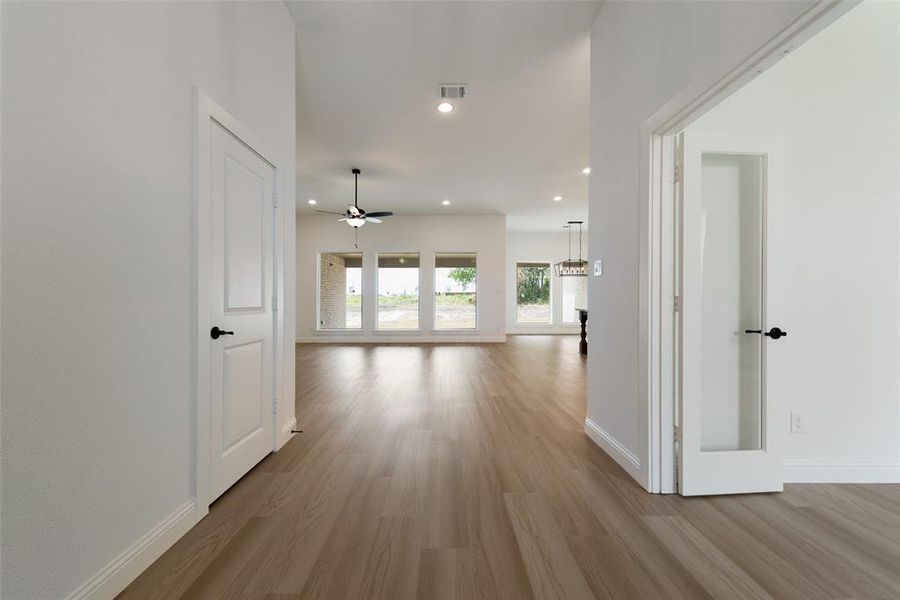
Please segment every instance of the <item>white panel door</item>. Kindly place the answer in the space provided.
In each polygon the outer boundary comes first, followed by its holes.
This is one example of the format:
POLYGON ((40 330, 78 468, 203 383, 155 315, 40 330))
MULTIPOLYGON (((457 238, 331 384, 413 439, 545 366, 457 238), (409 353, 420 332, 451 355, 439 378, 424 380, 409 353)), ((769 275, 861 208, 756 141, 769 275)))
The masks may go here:
POLYGON ((782 163, 774 143, 740 136, 685 133, 682 138, 683 168, 681 182, 682 224, 681 388, 679 490, 683 495, 728 494, 782 490, 781 444, 783 431, 777 400, 780 349, 789 341, 781 329, 778 266, 781 255, 777 226, 780 204, 777 184, 782 163))
POLYGON ((273 368, 273 223, 274 167, 219 125, 213 121, 211 131, 212 294, 210 343, 211 347, 211 418, 210 431, 211 451, 210 502, 223 493, 273 449, 273 368))

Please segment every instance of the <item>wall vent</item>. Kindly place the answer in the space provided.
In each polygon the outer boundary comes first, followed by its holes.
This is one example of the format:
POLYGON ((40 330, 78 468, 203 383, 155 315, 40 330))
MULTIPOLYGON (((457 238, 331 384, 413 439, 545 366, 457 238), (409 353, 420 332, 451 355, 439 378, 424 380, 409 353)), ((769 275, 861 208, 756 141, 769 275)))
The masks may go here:
POLYGON ((439 84, 439 97, 443 99, 460 99, 465 97, 467 91, 466 88, 466 84, 455 84, 448 83, 444 84, 439 84))

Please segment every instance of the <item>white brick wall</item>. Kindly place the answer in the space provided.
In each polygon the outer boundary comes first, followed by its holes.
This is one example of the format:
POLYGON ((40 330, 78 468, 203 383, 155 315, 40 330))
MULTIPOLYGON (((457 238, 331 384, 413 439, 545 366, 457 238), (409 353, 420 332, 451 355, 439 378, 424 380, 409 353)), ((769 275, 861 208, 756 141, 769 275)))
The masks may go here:
POLYGON ((346 270, 345 261, 342 257, 332 254, 322 253, 320 260, 320 275, 319 328, 327 329, 345 328, 347 323, 346 306, 346 270))

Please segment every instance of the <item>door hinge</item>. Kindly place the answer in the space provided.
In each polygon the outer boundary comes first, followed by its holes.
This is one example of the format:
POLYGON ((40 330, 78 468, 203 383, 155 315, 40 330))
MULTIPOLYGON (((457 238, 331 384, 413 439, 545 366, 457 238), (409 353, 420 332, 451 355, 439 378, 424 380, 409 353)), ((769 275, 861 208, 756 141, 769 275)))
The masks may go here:
POLYGON ((679 313, 682 311, 683 305, 683 301, 681 296, 673 296, 673 308, 674 312, 679 313))
POLYGON ((278 203, 278 198, 277 193, 273 193, 273 197, 272 199, 273 203, 273 207, 276 208, 279 206, 278 203))
POLYGON ((272 412, 273 414, 277 414, 277 398, 273 398, 272 407, 272 412))
POLYGON ((673 427, 673 438, 676 443, 681 443, 682 441, 682 431, 680 426, 676 425, 674 426, 673 427))
POLYGON ((673 171, 673 183, 680 183, 683 178, 683 166, 676 164, 673 171))
POLYGON ((277 296, 273 296, 272 299, 272 310, 277 312, 278 308, 277 296))

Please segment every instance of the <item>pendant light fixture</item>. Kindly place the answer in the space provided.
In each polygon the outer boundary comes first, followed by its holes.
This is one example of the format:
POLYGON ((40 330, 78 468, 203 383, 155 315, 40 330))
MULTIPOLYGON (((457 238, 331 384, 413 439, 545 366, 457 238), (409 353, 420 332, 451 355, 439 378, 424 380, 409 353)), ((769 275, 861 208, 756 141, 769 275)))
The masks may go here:
POLYGON ((554 265, 555 272, 558 277, 587 277, 588 273, 587 265, 587 261, 582 259, 582 245, 583 221, 568 221, 568 224, 564 226, 568 231, 568 241, 569 249, 568 260, 559 262, 554 265), (578 225, 578 241, 579 247, 578 256, 578 260, 572 260, 571 245, 572 227, 578 225))

